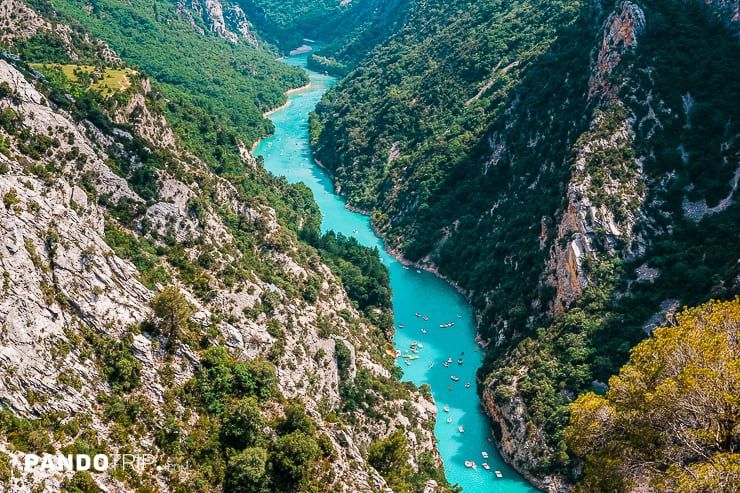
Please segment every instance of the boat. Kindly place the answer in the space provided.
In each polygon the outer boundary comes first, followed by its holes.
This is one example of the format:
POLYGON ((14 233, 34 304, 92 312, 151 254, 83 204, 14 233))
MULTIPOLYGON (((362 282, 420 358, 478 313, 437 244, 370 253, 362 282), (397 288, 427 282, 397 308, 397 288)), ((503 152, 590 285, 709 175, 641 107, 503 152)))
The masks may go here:
POLYGON ((484 459, 488 459, 489 457, 488 453, 484 451, 482 451, 481 454, 484 459))
POLYGON ((416 314, 415 312, 415 316, 417 317, 421 317, 421 314, 417 312, 416 314))
POLYGON ((422 343, 418 343, 417 346, 419 349, 423 348, 423 344, 422 343))
POLYGON ((451 357, 449 358, 448 358, 447 362, 449 363, 453 363, 451 362, 453 361, 451 357))
POLYGON ((448 365, 450 364, 446 361, 442 364, 446 367, 450 366, 448 365))
POLYGON ((424 335, 426 332, 427 332, 425 328, 422 328, 421 331, 424 335))
POLYGON ((452 418, 447 418, 447 423, 451 423, 452 422, 452 418))
POLYGON ((486 470, 490 470, 490 466, 488 464, 484 462, 483 464, 482 462, 482 467, 486 470))
POLYGON ((423 320, 426 321, 428 321, 429 320, 428 316, 423 316, 423 320))
POLYGON ((465 461, 465 467, 470 468, 474 467, 473 466, 473 461, 465 461))
POLYGON ((502 471, 497 470, 496 469, 495 474, 497 478, 502 478, 503 476, 504 475, 500 472, 502 471))
POLYGON ((406 360, 404 361, 406 365, 411 365, 411 362, 408 360, 406 360))
POLYGON ((458 377, 453 375, 454 376, 449 377, 452 379, 450 380, 457 381, 460 379, 458 377))
POLYGON ((462 358, 461 358, 457 360, 458 365, 462 365, 463 363, 463 362, 462 358))
POLYGON ((445 412, 449 412, 449 408, 448 406, 444 406, 444 408, 443 408, 445 412))
POLYGON ((461 426, 458 426, 458 431, 461 433, 465 432, 464 431, 464 430, 463 426, 459 425, 461 426))
POLYGON ((465 388, 469 388, 471 387, 471 383, 470 382, 466 382, 465 387, 465 388))
POLYGON ((403 328, 405 326, 403 324, 399 324, 399 328, 403 328))
POLYGON ((418 359, 420 357, 417 355, 409 355, 408 358, 410 360, 418 359))

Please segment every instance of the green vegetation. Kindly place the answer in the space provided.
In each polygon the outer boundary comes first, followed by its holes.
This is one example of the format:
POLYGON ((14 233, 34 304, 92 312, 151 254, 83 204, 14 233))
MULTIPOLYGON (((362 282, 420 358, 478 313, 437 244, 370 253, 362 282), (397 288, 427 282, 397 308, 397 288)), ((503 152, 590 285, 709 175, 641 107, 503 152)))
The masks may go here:
POLYGON ((413 472, 408 463, 409 453, 407 449, 408 445, 406 438, 401 430, 398 430, 385 439, 377 441, 371 444, 368 448, 368 461, 386 480, 394 492, 404 493, 413 491, 408 483, 409 478, 413 472))
POLYGON ((70 83, 81 85, 94 91, 100 92, 103 97, 108 97, 120 92, 125 91, 131 84, 130 77, 136 76, 136 72, 128 68, 122 69, 118 69, 103 67, 97 67, 89 65, 54 65, 50 66, 41 64, 29 64, 33 67, 44 72, 59 71, 70 83))
MULTIPOLYGON (((271 123, 261 117, 262 113, 285 102, 283 92, 292 87, 298 87, 306 83, 306 75, 301 71, 275 61, 272 55, 258 51, 241 42, 234 44, 211 35, 199 34, 176 9, 176 2, 165 0, 151 2, 137 1, 125 3, 111 1, 97 2, 90 10, 85 3, 73 0, 56 1, 51 11, 56 20, 73 19, 110 44, 128 64, 142 68, 159 83, 164 94, 175 106, 188 105, 202 108, 222 126, 233 131, 249 146, 258 138, 271 132, 271 123)), ((29 61, 44 63, 64 63, 69 61, 57 34, 42 31, 37 36, 44 39, 32 39, 16 48, 29 61), (54 49, 39 49, 43 46, 58 47, 54 49)), ((192 129, 189 120, 179 120, 178 124, 192 129)), ((170 117, 177 120, 177 116, 170 111, 170 117)), ((41 4, 46 5, 44 0, 37 0, 41 4)))
POLYGON ((696 308, 685 310, 676 316, 677 325, 654 330, 653 337, 631 350, 630 361, 609 382, 609 390, 603 397, 589 392, 570 405, 572 413, 566 435, 573 450, 586 461, 585 475, 578 485, 578 491, 629 491, 638 484, 649 484, 657 490, 684 492, 706 491, 711 492, 730 491, 740 480, 740 437, 737 430, 740 422, 740 361, 737 357, 740 332, 740 299, 727 302, 711 302, 696 308))
MULTIPOLYGON (((358 304, 358 308, 364 311, 368 316, 372 316, 379 308, 384 314, 389 315, 391 308, 391 293, 389 287, 390 280, 387 267, 381 263, 377 248, 372 249, 360 245, 355 238, 349 237, 330 231, 318 238, 314 236, 308 240, 319 250, 322 261, 327 264, 340 279, 345 288, 350 299, 358 304)), ((384 328, 388 327, 393 323, 389 316, 375 321, 384 328)))
POLYGON ((168 339, 170 346, 180 337, 187 324, 190 317, 194 313, 194 308, 177 287, 171 286, 167 286, 153 297, 152 302, 153 313, 159 320, 158 327, 159 331, 168 339))
MULTIPOLYGON (((202 351, 201 367, 195 378, 176 391, 176 395, 187 408, 199 410, 200 417, 181 443, 180 424, 169 431, 163 429, 159 435, 158 445, 173 454, 174 460, 199 465, 193 472, 195 484, 201 485, 197 491, 206 491, 220 484, 236 492, 289 491, 315 491, 326 471, 324 460, 333 450, 320 447, 315 424, 300 404, 284 401, 278 389, 275 368, 264 360, 235 361, 223 347, 214 346, 202 351), (267 418, 267 409, 284 408, 285 418, 267 418)), ((177 407, 168 407, 170 423, 181 421, 177 407)))

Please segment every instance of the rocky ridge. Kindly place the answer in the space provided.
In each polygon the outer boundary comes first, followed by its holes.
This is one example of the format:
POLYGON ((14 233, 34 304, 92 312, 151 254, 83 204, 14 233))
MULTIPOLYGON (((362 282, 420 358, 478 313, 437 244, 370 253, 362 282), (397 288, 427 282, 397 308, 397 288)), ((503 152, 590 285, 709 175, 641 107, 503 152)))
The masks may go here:
MULTIPOLYGON (((199 158, 183 151, 161 115, 148 105, 149 82, 142 77, 129 94, 127 104, 112 107, 110 118, 118 127, 108 134, 88 121, 78 121, 49 100, 43 81, 34 78, 26 65, 12 60, 0 60, 0 86, 6 88, 0 109, 15 119, 2 132, 0 195, 4 198, 0 214, 4 241, 0 252, 4 283, 0 308, 2 380, 0 384, 0 400, 5 408, 25 418, 61 411, 63 424, 85 418, 93 437, 114 451, 132 445, 114 437, 114 425, 104 416, 100 398, 112 390, 91 355, 90 338, 99 337, 116 341, 131 337, 131 352, 141 365, 141 387, 134 393, 152 406, 156 420, 162 418, 160 406, 168 400, 168 390, 191 379, 199 368, 198 348, 183 342, 170 356, 162 349, 169 343, 160 336, 131 330, 152 318, 151 301, 162 284, 148 282, 131 260, 122 258, 106 241, 116 231, 164 247, 166 238, 184 246, 185 257, 194 263, 205 251, 215 254, 214 266, 203 273, 213 296, 200 298, 186 282, 178 281, 178 270, 164 261, 160 265, 194 307, 191 326, 208 334, 211 344, 225 344, 237 359, 263 358, 272 352, 281 391, 286 398, 300 400, 330 442, 338 458, 330 463, 333 491, 389 491, 382 477, 366 463, 362 451, 369 443, 402 427, 417 452, 434 453, 434 438, 430 426, 436 411, 429 398, 415 392, 386 404, 380 419, 361 410, 354 411, 355 424, 323 421, 322 415, 340 405, 337 344, 353 348, 351 365, 388 378, 388 373, 368 349, 374 328, 363 322, 335 276, 316 256, 307 260, 269 206, 242 203, 231 183, 215 176, 199 158), (317 302, 308 303, 255 273, 229 287, 218 280, 217 270, 243 255, 215 205, 253 225, 266 252, 262 260, 297 286, 316 276, 320 279, 317 302), (124 178, 111 169, 111 163, 122 156, 135 168, 142 165, 138 156, 126 150, 135 135, 152 149, 170 152, 171 164, 156 171, 157 197, 143 199, 124 178), (217 201, 193 217, 192 201, 204 193, 203 184, 212 185, 217 201), (116 218, 111 209, 126 206, 143 212, 129 224, 116 218), (25 138, 45 144, 42 152, 30 152, 25 138), (175 371, 172 381, 163 380, 162 373, 170 367, 175 371), (274 336, 273 325, 283 326, 281 337, 274 336), (270 309, 264 308, 267 294, 273 293, 270 309), (271 351, 281 338, 282 350, 271 351)), ((66 475, 18 475, 9 481, 9 491, 25 491, 33 486, 58 491, 66 475)), ((139 437, 139 451, 162 456, 154 441, 155 426, 139 437)), ((3 439, 0 447, 16 464, 21 463, 25 452, 3 439)), ((131 486, 103 474, 95 480, 117 491, 131 491, 131 486)), ((166 477, 153 472, 149 480, 161 491, 167 491, 166 477)), ((51 439, 54 448, 69 444, 74 435, 51 439)), ((181 430, 187 434, 192 416, 181 430)))

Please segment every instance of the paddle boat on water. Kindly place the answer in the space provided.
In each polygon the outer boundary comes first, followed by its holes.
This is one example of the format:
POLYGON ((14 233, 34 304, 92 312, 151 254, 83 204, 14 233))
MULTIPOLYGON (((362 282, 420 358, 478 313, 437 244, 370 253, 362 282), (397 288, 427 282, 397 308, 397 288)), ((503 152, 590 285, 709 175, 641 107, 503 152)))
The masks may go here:
POLYGON ((472 461, 465 461, 464 463, 465 467, 469 468, 473 468, 474 466, 474 462, 472 461))
POLYGON ((482 451, 481 454, 484 459, 488 459, 489 457, 488 453, 484 451, 482 451))
POLYGON ((497 470, 495 472, 496 477, 499 478, 503 478, 503 473, 502 475, 501 471, 497 470))
POLYGON ((482 467, 486 470, 490 470, 490 466, 487 463, 483 462, 482 465, 482 467))

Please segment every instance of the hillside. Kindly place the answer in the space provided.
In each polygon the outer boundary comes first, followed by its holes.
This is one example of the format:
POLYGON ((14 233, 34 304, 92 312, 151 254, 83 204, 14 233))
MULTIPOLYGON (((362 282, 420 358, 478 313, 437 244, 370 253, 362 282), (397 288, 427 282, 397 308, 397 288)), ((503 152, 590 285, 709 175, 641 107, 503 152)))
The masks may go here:
MULTIPOLYGON (((77 23, 67 24, 45 3, 10 0, 1 6, 0 107, 0 207, 2 284, 0 302, 0 479, 4 491, 316 491, 390 491, 389 484, 413 490, 447 491, 432 431, 436 410, 431 398, 411 385, 400 383, 389 354, 390 308, 387 272, 372 251, 333 236, 318 237, 321 216, 308 188, 268 175, 225 115, 213 115, 192 104, 200 100, 197 85, 173 89, 183 97, 173 103, 170 81, 152 81, 141 60, 134 68, 112 48, 77 23), (26 470, 24 464, 34 454, 134 455, 148 460, 136 467, 119 466, 106 472, 26 470), (369 465, 369 450, 375 462, 391 454, 409 473, 401 481, 369 465)), ((290 86, 284 81, 274 86, 276 91, 290 86)))
POLYGON ((479 389, 486 412, 492 417, 503 455, 537 485, 554 490, 566 489, 577 464, 562 435, 569 418, 568 404, 584 391, 604 391, 608 379, 627 361, 629 350, 682 305, 695 305, 712 298, 727 299, 740 292, 737 189, 740 170, 740 93, 736 2, 703 3, 650 0, 612 5, 554 1, 427 2, 413 3, 406 24, 353 69, 319 105, 311 124, 315 157, 333 174, 335 188, 355 207, 365 210, 389 246, 409 261, 438 273, 467 293, 477 311, 481 336, 487 345, 485 365, 479 375, 479 389))

